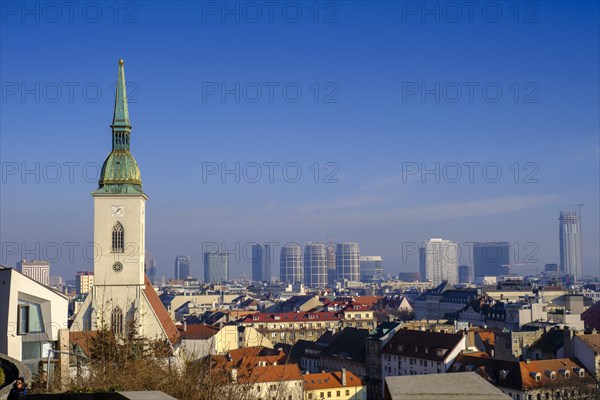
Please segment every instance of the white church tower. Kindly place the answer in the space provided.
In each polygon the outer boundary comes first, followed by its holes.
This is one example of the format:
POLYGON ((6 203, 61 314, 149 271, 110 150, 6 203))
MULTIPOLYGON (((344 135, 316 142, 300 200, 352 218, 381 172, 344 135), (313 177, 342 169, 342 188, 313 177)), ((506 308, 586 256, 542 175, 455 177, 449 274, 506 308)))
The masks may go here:
POLYGON ((129 117, 124 70, 124 62, 120 59, 116 87, 114 115, 112 123, 112 150, 104 162, 101 172, 98 189, 92 193, 94 200, 94 286, 77 315, 71 328, 72 331, 93 330, 108 326, 118 337, 127 334, 132 325, 139 335, 150 339, 167 339, 174 343, 178 337, 177 330, 145 274, 145 203, 148 197, 143 191, 140 170, 130 150, 131 125, 129 117))

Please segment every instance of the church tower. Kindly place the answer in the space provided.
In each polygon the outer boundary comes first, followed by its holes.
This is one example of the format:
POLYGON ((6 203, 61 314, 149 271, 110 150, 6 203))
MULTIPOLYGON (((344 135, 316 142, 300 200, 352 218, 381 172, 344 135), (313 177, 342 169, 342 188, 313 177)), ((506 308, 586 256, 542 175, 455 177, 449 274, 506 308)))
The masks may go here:
POLYGON ((130 150, 131 138, 131 126, 129 117, 124 70, 124 62, 120 59, 118 69, 118 77, 115 93, 114 117, 111 125, 112 133, 112 149, 106 158, 102 167, 98 188, 92 194, 94 201, 94 286, 75 318, 71 330, 76 331, 109 328, 119 337, 128 333, 128 328, 134 327, 139 336, 156 339, 167 339, 173 343, 178 339, 178 332, 145 273, 145 203, 148 198, 143 191, 140 170, 130 150))

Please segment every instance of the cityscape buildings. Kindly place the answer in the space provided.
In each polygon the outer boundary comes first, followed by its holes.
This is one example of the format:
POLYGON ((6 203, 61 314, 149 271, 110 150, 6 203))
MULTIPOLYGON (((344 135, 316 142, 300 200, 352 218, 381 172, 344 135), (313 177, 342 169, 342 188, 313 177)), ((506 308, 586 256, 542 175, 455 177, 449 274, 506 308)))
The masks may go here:
POLYGON ((300 246, 296 244, 288 244, 283 246, 282 247, 280 253, 280 281, 287 283, 298 284, 304 282, 303 274, 302 251, 300 246))
POLYGON ((273 260, 272 245, 268 244, 261 245, 259 244, 253 244, 252 247, 252 281, 271 281, 271 268, 273 260))
POLYGON ((364 283, 372 283, 379 282, 383 280, 383 260, 381 256, 360 256, 360 281, 364 283))
POLYGON ((446 281, 451 285, 458 284, 458 244, 441 238, 432 238, 425 243, 425 247, 420 253, 424 258, 424 260, 420 260, 420 264, 424 267, 426 279, 430 281, 435 285, 439 285, 442 281, 446 281))
POLYGON ((46 261, 37 260, 31 261, 23 260, 17 263, 17 270, 26 276, 46 286, 50 286, 50 264, 46 261))
POLYGON ((327 253, 325 245, 321 243, 310 242, 305 246, 304 255, 304 284, 310 287, 323 287, 327 285, 327 253))
POLYGON ((174 279, 184 279, 190 276, 190 256, 180 255, 175 258, 174 279))
POLYGON ((338 281, 342 281, 346 280, 352 282, 360 282, 360 257, 358 244, 354 242, 346 242, 344 243, 337 243, 336 250, 336 278, 338 281))
POLYGON ((571 277, 575 283, 581 278, 583 269, 582 264, 581 224, 580 214, 575 211, 561 211, 559 219, 559 233, 560 255, 560 269, 562 273, 571 277))
POLYGON ((493 276, 497 276, 508 275, 510 262, 509 259, 510 247, 508 242, 474 242, 473 247, 474 273, 474 277, 493 276))
POLYGON ((229 270, 228 253, 226 252, 221 251, 217 252, 204 252, 204 282, 221 283, 229 280, 229 270))

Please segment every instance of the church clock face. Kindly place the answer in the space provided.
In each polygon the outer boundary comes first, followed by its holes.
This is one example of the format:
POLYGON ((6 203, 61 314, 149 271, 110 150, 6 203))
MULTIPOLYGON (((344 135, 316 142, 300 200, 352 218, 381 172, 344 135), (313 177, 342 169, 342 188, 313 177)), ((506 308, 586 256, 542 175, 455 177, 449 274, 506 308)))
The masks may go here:
POLYGON ((115 272, 118 272, 122 271, 123 267, 122 263, 118 262, 115 262, 112 267, 115 272))
POLYGON ((111 209, 112 215, 114 217, 123 217, 124 213, 124 206, 120 205, 113 205, 111 209))

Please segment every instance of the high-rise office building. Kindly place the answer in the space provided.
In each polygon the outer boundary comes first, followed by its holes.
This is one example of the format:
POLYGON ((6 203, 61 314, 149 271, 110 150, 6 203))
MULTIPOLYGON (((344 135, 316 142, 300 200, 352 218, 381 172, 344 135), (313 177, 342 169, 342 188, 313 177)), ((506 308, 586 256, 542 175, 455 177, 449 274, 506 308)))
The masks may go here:
POLYGON ((310 287, 325 287, 327 284, 327 254, 325 245, 321 243, 310 242, 305 246, 304 255, 304 284, 310 287))
POLYGON ((560 270, 558 264, 554 263, 549 263, 544 265, 544 272, 547 273, 558 273, 560 270))
POLYGON ((368 283, 381 282, 383 279, 383 261, 381 256, 360 256, 360 281, 364 283, 368 283))
POLYGON ((228 253, 224 252, 204 252, 204 280, 208 283, 221 283, 229 280, 229 276, 228 253))
POLYGON ((508 275, 510 262, 509 258, 510 250, 510 246, 508 242, 474 242, 473 247, 474 275, 475 277, 508 275))
POLYGON ((296 284, 299 283, 303 283, 303 274, 302 251, 300 246, 296 244, 283 245, 280 252, 280 281, 283 282, 296 284))
POLYGON ((424 246, 419 248, 419 267, 420 281, 427 281, 426 260, 425 252, 425 248, 424 246))
POLYGON ((259 245, 259 244, 252 245, 252 281, 271 281, 271 267, 273 259, 272 246, 269 244, 259 245))
POLYGON ((354 242, 346 242, 344 243, 338 243, 336 247, 336 280, 341 281, 346 280, 352 282, 360 282, 360 257, 358 244, 354 242))
POLYGON ((50 282, 50 266, 49 262, 45 261, 31 261, 23 260, 17 263, 17 270, 26 276, 44 285, 49 286, 50 282))
POLYGON ((175 262, 174 279, 184 279, 190 276, 190 256, 180 255, 175 258, 175 262))
POLYGON ((424 252, 424 259, 426 280, 431 281, 434 285, 438 285, 445 280, 452 285, 458 283, 458 245, 453 242, 439 238, 432 238, 425 243, 424 252))
POLYGON ((466 265, 461 265, 459 266, 458 267, 458 280, 460 284, 474 283, 473 282, 474 280, 471 272, 472 270, 470 266, 466 265))
POLYGON ((149 279, 152 284, 154 284, 156 280, 157 266, 157 261, 152 257, 148 251, 146 251, 145 264, 145 272, 149 279))
POLYGON ((569 275, 576 283, 581 277, 583 272, 582 259, 581 230, 581 221, 579 213, 575 211, 561 211, 559 218, 559 231, 560 253, 560 270, 562 274, 569 275))
POLYGON ((76 275, 76 290, 77 294, 85 294, 89 293, 94 283, 94 271, 78 271, 76 275))
POLYGON ((330 243, 326 246, 327 260, 327 282, 329 286, 333 286, 335 282, 336 278, 336 248, 334 243, 330 243))

